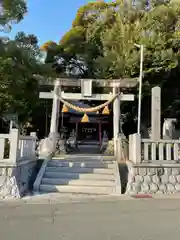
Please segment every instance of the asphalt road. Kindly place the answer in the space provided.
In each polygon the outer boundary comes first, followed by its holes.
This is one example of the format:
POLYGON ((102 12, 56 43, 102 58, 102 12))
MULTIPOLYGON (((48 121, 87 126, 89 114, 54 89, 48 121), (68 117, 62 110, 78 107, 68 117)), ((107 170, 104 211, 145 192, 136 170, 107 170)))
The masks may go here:
POLYGON ((0 239, 5 240, 58 240, 106 240, 110 239, 115 240, 169 240, 180 240, 180 200, 155 200, 151 199, 147 200, 142 200, 138 199, 134 200, 122 200, 110 198, 109 200, 101 199, 97 201, 93 200, 75 201, 70 202, 66 201, 58 203, 58 201, 50 204, 45 201, 34 202, 34 204, 21 202, 9 202, 8 204, 0 203, 0 239))

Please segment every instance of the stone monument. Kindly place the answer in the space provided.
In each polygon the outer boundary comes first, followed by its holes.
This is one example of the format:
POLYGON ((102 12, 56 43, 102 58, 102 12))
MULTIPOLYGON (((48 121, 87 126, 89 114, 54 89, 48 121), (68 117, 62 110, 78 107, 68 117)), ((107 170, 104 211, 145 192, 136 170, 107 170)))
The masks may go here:
POLYGON ((151 105, 151 128, 152 132, 151 133, 151 139, 153 140, 157 140, 161 139, 161 88, 157 86, 157 87, 152 88, 151 105))

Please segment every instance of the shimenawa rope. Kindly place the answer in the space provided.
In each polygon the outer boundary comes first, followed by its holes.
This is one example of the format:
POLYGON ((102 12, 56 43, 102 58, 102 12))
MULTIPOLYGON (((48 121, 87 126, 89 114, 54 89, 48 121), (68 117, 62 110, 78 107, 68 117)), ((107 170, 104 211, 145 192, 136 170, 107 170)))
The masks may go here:
POLYGON ((78 106, 76 106, 66 101, 62 98, 59 95, 58 97, 61 102, 67 107, 72 109, 78 112, 86 113, 91 112, 96 112, 105 107, 106 106, 107 106, 117 98, 120 94, 120 93, 117 94, 112 97, 113 98, 109 100, 104 103, 99 105, 95 107, 89 108, 82 108, 78 106))

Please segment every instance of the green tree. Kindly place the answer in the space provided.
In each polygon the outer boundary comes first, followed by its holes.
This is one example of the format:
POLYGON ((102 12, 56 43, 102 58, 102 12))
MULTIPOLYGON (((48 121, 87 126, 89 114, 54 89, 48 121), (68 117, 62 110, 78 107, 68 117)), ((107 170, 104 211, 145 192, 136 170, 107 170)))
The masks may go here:
MULTIPOLYGON (((138 49, 133 44, 143 44, 145 48, 144 55, 144 77, 143 90, 144 98, 143 100, 144 110, 148 109, 144 106, 149 103, 150 91, 153 86, 158 85, 162 86, 163 104, 163 115, 174 116, 179 116, 180 114, 177 110, 179 104, 180 94, 178 89, 180 88, 178 77, 180 73, 179 64, 180 56, 179 52, 180 46, 180 6, 179 2, 174 1, 168 2, 151 1, 151 9, 146 9, 145 3, 140 5, 132 6, 132 1, 125 1, 105 2, 102 1, 94 3, 89 3, 79 9, 71 28, 54 48, 47 48, 47 62, 52 62, 59 74, 77 77, 110 78, 139 77, 139 71, 140 54, 138 49)), ((137 113, 136 108, 133 112, 137 113)))
POLYGON ((36 36, 32 34, 27 35, 23 32, 18 32, 17 35, 16 35, 14 40, 15 40, 17 45, 22 49, 27 51, 32 54, 32 57, 37 57, 41 55, 40 50, 38 44, 38 40, 36 36))
MULTIPOLYGON (((7 38, 1 38, 0 41, 0 116, 3 116, 5 114, 12 114, 17 113, 19 119, 19 123, 23 126, 33 118, 37 119, 37 112, 43 114, 45 110, 44 106, 40 106, 39 101, 39 76, 41 76, 48 80, 50 76, 51 77, 55 76, 52 68, 51 64, 46 64, 44 63, 42 54, 38 45, 38 41, 36 36, 32 34, 27 35, 23 32, 20 32, 16 35, 14 41, 7 38)), ((11 30, 12 23, 17 23, 22 20, 24 15, 27 11, 26 2, 23 0, 0 0, 0 23, 1 31, 11 30)))
POLYGON ((9 113, 17 113, 19 117, 20 122, 25 122, 31 117, 32 113, 36 108, 38 104, 39 79, 36 76, 40 75, 48 78, 52 74, 51 66, 40 61, 37 55, 39 51, 37 45, 37 41, 34 35, 27 36, 21 33, 16 36, 15 40, 8 41, 1 44, 0 53, 0 114, 9 113), (29 37, 33 41, 29 43, 29 37))
POLYGON ((22 0, 1 0, 0 3, 0 23, 1 31, 8 30, 12 29, 11 28, 11 24, 15 22, 16 23, 17 23, 23 19, 24 15, 27 11, 26 1, 22 0))
POLYGON ((178 81, 179 71, 179 47, 180 39, 179 41, 180 21, 179 19, 180 3, 168 3, 164 4, 155 4, 153 9, 150 11, 143 11, 138 8, 132 8, 131 5, 121 6, 121 11, 114 11, 113 9, 115 19, 113 22, 108 20, 108 15, 113 16, 107 10, 104 14, 105 17, 100 21, 97 21, 91 25, 90 32, 88 36, 88 42, 100 35, 100 41, 103 54, 97 58, 94 71, 97 77, 111 78, 128 77, 135 77, 139 75, 139 69, 140 55, 133 43, 143 44, 145 46, 144 57, 144 98, 143 102, 144 108, 142 112, 147 114, 147 105, 149 101, 150 91, 153 86, 160 85, 162 89, 163 103, 162 101, 163 113, 164 116, 175 116, 179 117, 179 110, 178 110, 180 95, 178 90, 180 86, 178 81))
POLYGON ((92 2, 80 8, 77 13, 76 17, 72 24, 72 28, 63 36, 59 43, 54 50, 50 49, 47 49, 47 62, 53 62, 59 74, 64 74, 69 76, 82 77, 94 77, 94 60, 97 56, 101 55, 100 43, 97 45, 95 41, 87 41, 87 36, 88 28, 99 18, 99 14, 105 10, 105 9, 113 7, 119 5, 116 3, 92 2))

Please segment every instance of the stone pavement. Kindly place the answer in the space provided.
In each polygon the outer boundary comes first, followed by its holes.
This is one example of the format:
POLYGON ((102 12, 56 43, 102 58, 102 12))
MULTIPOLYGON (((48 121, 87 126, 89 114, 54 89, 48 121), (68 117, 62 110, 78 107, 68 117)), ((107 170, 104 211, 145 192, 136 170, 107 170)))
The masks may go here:
POLYGON ((95 198, 83 197, 61 198, 61 201, 56 195, 51 195, 51 199, 47 196, 28 197, 23 200, 0 202, 0 229, 1 239, 14 240, 74 240, 120 240, 118 239, 127 240, 131 239, 136 240, 167 240, 171 239, 176 240, 180 240, 180 200, 176 199, 133 199, 125 197, 111 197, 105 198, 103 197, 95 198))

